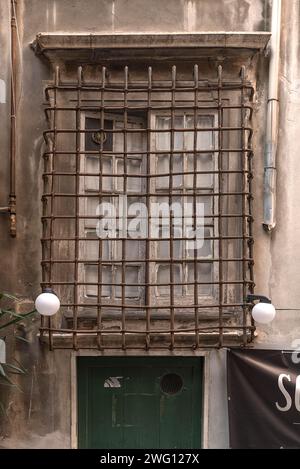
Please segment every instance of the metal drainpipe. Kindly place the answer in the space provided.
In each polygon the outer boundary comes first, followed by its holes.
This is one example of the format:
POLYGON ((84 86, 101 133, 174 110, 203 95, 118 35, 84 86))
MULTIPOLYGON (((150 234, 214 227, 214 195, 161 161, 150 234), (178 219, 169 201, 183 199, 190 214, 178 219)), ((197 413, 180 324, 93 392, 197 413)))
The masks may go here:
POLYGON ((278 86, 279 82, 280 39, 281 33, 281 0, 273 0, 272 5, 272 19, 270 49, 269 82, 268 94, 267 121, 264 168, 264 217, 263 226, 266 231, 270 232, 275 228, 276 222, 276 159, 278 139, 279 100, 278 86))
POLYGON ((17 42, 16 5, 17 0, 11 0, 11 75, 10 118, 10 188, 8 206, 6 207, 0 207, 0 213, 8 213, 10 217, 10 234, 12 237, 16 237, 16 163, 16 100, 17 82, 16 77, 17 73, 16 46, 17 42))
POLYGON ((15 238, 16 235, 16 187, 15 189, 16 181, 16 96, 17 84, 16 49, 17 40, 16 19, 16 0, 11 0, 11 59, 12 63, 11 80, 11 121, 10 144, 10 192, 9 196, 10 226, 10 235, 15 238))

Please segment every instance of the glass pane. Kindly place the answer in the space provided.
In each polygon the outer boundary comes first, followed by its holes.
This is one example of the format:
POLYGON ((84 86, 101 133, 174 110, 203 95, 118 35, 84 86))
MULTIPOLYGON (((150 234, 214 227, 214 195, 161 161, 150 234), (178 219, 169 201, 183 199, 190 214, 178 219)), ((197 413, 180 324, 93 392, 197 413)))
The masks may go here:
MULTIPOLYGON (((80 241, 79 247, 82 258, 88 260, 96 261, 100 260, 99 257, 99 239, 95 237, 95 233, 91 232, 86 234, 87 241, 80 241)), ((106 239, 102 239, 102 253, 101 260, 103 261, 111 259, 111 241, 106 239)))
MULTIPOLYGON (((85 282, 88 283, 97 283, 98 279, 98 267, 95 265, 85 265, 85 282)), ((86 285, 86 295, 89 296, 97 296, 97 285, 86 285)))
POLYGON ((94 176, 85 176, 85 190, 98 190, 99 188, 99 176, 98 178, 99 170, 99 158, 97 157, 93 157, 87 156, 85 162, 85 173, 92 173, 96 175, 94 176))
MULTIPOLYGON (((213 154, 196 154, 196 171, 213 171, 213 154)), ((196 188, 207 188, 213 186, 213 174, 198 174, 196 177, 196 188)), ((187 172, 194 172, 194 160, 195 156, 192 154, 187 154, 187 172)), ((194 180, 194 174, 188 174, 185 179, 185 183, 187 188, 193 188, 194 180)))
POLYGON ((85 225, 86 227, 95 228, 98 220, 97 217, 97 209, 99 202, 99 198, 97 197, 88 197, 85 199, 86 203, 86 208, 85 213, 84 215, 88 217, 96 217, 94 218, 89 218, 85 219, 85 225))
POLYGON ((203 246, 199 249, 198 250, 198 257, 201 258, 211 258, 212 256, 212 252, 213 240, 206 238, 209 238, 213 236, 213 232, 211 228, 204 228, 204 235, 203 246))
MULTIPOLYGON (((170 241, 168 240, 157 241, 158 250, 157 254, 159 259, 166 259, 170 258, 170 241)), ((183 253, 182 252, 182 240, 178 240, 174 239, 172 243, 173 249, 173 257, 174 259, 178 259, 182 258, 183 253)))
POLYGON ((183 181, 183 175, 182 177, 183 169, 183 155, 178 154, 174 154, 176 155, 173 155, 173 173, 181 173, 174 176, 173 177, 172 182, 172 186, 175 188, 182 187, 183 181))
MULTIPOLYGON (((157 265, 157 283, 167 284, 170 283, 170 265, 157 265)), ((180 265, 174 264, 173 266, 174 284, 182 282, 182 271, 180 265)), ((158 294, 164 296, 170 294, 170 287, 167 285, 162 285, 157 287, 158 294)), ((182 295, 182 285, 178 285, 174 286, 174 295, 176 296, 182 295)))
POLYGON ((206 217, 205 220, 205 225, 212 224, 213 224, 213 218, 208 218, 211 214, 213 214, 213 204, 217 202, 217 200, 215 197, 208 195, 204 195, 200 197, 197 197, 197 203, 202 203, 204 206, 204 214, 207 218, 206 217))
POLYGON ((97 239, 93 240, 95 237, 93 234, 89 233, 85 236, 90 239, 89 240, 85 242, 85 258, 89 260, 93 260, 98 261, 99 257, 99 242, 97 239))
POLYGON ((156 180, 156 187, 159 189, 167 189, 169 186, 169 178, 170 177, 166 176, 161 177, 161 175, 170 173, 169 172, 169 155, 157 155, 157 157, 156 172, 158 176, 156 180))
MULTIPOLYGON (((129 285, 132 284, 139 284, 139 274, 140 266, 125 266, 125 280, 126 284, 125 289, 125 298, 137 298, 140 296, 139 287, 138 285, 129 285)), ((122 267, 116 267, 116 283, 119 284, 122 282, 122 267)), ((122 295, 122 290, 121 286, 117 286, 115 292, 116 297, 120 298, 122 295)))
POLYGON ((119 121, 115 121, 114 126, 115 130, 121 130, 118 132, 114 133, 113 140, 113 151, 116 152, 123 152, 124 150, 124 134, 122 129, 124 128, 124 123, 119 121))
POLYGON ((102 283, 106 284, 108 285, 102 285, 102 296, 105 297, 111 297, 112 295, 112 285, 111 287, 112 281, 112 267, 110 266, 102 266, 102 283))
MULTIPOLYGON (((184 137, 184 147, 185 151, 192 151, 196 148, 194 138, 194 131, 189 131, 191 132, 185 132, 184 137)), ((185 128, 190 129, 194 129, 194 116, 185 116, 185 128)))
MULTIPOLYGON (((198 263, 197 270, 198 274, 198 278, 196 280, 194 277, 194 263, 187 265, 188 273, 188 282, 193 282, 197 280, 197 282, 212 282, 213 278, 213 263, 198 263)), ((198 290, 199 296, 212 296, 213 292, 213 286, 208 284, 209 285, 203 284, 205 285, 198 285, 198 290)), ((188 294, 194 294, 194 286, 189 284, 188 289, 188 294)))
MULTIPOLYGON (((137 160, 131 159, 127 161, 127 170, 129 175, 140 175, 141 173, 141 169, 142 165, 141 164, 141 160, 137 160)), ((129 177, 127 182, 128 186, 128 191, 137 192, 142 190, 142 178, 140 177, 129 177)))
POLYGON ((170 159, 169 155, 157 155, 157 163, 156 170, 158 177, 156 180, 156 187, 159 189, 165 189, 169 188, 169 176, 161 177, 160 175, 172 173, 175 173, 172 178, 172 184, 173 188, 177 188, 182 187, 183 181, 183 155, 179 154, 174 154, 172 157, 172 168, 170 168, 170 159))
MULTIPOLYGON (((112 281, 111 268, 112 267, 102 266, 102 282, 110 285, 102 285, 101 296, 104 297, 111 297, 111 285, 112 281)), ((85 268, 85 283, 98 283, 98 265, 85 265, 84 270, 85 268)), ((85 288, 86 292, 86 296, 91 296, 96 297, 98 294, 98 285, 86 285, 85 288)))
POLYGON ((142 252, 141 247, 142 249, 142 243, 141 241, 133 240, 126 240, 126 258, 130 260, 139 259, 143 258, 142 257, 142 252))
MULTIPOLYGON (((141 174, 141 160, 131 159, 127 158, 127 174, 128 176, 141 174)), ((127 177, 127 192, 138 192, 142 190, 142 183, 141 185, 142 179, 139 177, 127 177)), ((125 168, 124 167, 124 159, 117 159, 117 174, 124 175, 125 168)), ((122 191, 124 190, 124 176, 117 178, 117 190, 122 191)))
MULTIPOLYGON (((127 135, 127 151, 130 152, 139 152, 143 150, 145 138, 145 132, 129 132, 127 135)), ((128 122, 127 127, 130 129, 142 129, 142 124, 136 123, 132 123, 128 122)))
MULTIPOLYGON (((173 149, 177 151, 183 151, 184 149, 184 132, 176 132, 175 130, 174 135, 174 147, 173 149)), ((174 120, 174 124, 175 128, 183 129, 184 127, 184 120, 183 116, 176 116, 174 120)))
MULTIPOLYGON (((102 171, 103 175, 108 174, 113 174, 113 169, 112 158, 110 157, 102 157, 102 171)), ((113 180, 112 176, 103 176, 102 179, 102 190, 105 191, 112 191, 113 189, 113 180)))
MULTIPOLYGON (((171 145, 170 136, 170 132, 160 132, 155 134, 156 136, 156 150, 170 151, 170 143, 171 145)), ((156 128, 160 130, 165 130, 170 129, 171 122, 171 118, 169 117, 162 116, 156 118, 156 128)))
MULTIPOLYGON (((142 259, 143 255, 142 251, 142 247, 145 243, 145 242, 138 240, 131 239, 127 239, 125 242, 125 259, 132 260, 137 260, 142 259)), ((119 240, 115 241, 115 255, 114 260, 122 260, 122 240, 119 240)))
MULTIPOLYGON (((197 132, 197 150, 204 150, 209 152, 210 151, 214 149, 214 139, 217 135, 217 133, 210 130, 211 131, 205 131, 197 132)), ((214 116, 198 116, 198 128, 210 128, 214 127, 214 116)))
MULTIPOLYGON (((124 163, 123 158, 118 158, 116 161, 116 174, 121 175, 123 176, 121 177, 117 177, 115 180, 115 185, 117 190, 119 191, 123 191, 124 189, 124 163)), ((128 170, 128 164, 127 166, 127 172, 128 170)), ((127 183, 128 185, 128 181, 127 179, 127 183)))
MULTIPOLYGON (((195 143, 194 138, 194 132, 185 132, 185 151, 204 150, 209 151, 213 150, 214 146, 213 142, 214 140, 214 132, 212 130, 197 132, 197 139, 195 143)), ((212 128, 214 125, 214 116, 210 115, 204 115, 198 116, 197 123, 197 128, 205 129, 206 128, 212 128)), ((195 127, 194 116, 190 115, 191 116, 186 116, 186 128, 194 129, 195 127)))
POLYGON ((157 244, 157 255, 159 259, 168 259, 169 257, 169 241, 158 241, 157 244))

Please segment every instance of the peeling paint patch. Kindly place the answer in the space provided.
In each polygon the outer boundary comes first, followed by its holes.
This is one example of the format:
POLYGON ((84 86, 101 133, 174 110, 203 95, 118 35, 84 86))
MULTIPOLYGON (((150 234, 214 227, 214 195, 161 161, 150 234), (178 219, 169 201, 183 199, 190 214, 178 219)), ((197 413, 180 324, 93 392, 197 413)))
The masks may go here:
POLYGON ((4 80, 0 79, 0 104, 5 104, 6 102, 6 84, 4 80))

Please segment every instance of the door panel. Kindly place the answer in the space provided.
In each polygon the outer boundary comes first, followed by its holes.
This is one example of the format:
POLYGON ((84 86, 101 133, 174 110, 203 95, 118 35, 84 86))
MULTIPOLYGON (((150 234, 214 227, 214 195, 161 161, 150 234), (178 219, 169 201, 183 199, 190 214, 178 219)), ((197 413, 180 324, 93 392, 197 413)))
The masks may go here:
POLYGON ((175 357, 166 358, 156 357, 113 358, 91 357, 78 357, 78 448, 98 448, 117 449, 130 448, 134 449, 145 448, 184 448, 191 449, 200 447, 201 437, 202 383, 202 371, 203 359, 175 357))

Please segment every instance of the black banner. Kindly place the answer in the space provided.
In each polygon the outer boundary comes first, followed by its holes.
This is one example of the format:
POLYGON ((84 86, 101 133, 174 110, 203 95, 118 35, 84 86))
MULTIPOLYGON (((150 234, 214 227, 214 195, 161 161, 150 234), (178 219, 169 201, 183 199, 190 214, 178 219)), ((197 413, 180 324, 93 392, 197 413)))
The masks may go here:
POLYGON ((273 350, 229 350, 227 356, 228 399, 229 419, 230 447, 236 449, 275 449, 281 448, 300 449, 300 364, 299 353, 289 351, 273 350))

